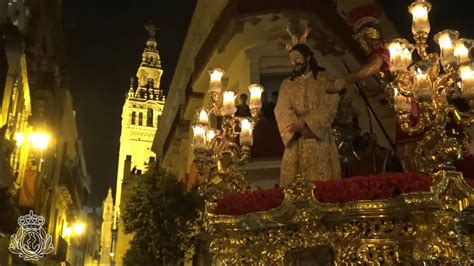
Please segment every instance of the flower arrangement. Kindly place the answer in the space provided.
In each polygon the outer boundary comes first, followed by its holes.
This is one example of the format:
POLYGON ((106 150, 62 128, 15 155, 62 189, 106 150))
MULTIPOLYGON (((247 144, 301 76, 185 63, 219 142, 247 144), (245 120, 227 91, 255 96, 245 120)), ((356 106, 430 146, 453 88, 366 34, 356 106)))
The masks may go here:
MULTIPOLYGON (((380 175, 366 176, 357 176, 349 178, 341 179, 318 181, 314 181, 315 186, 314 193, 316 200, 325 203, 345 203, 364 200, 377 200, 393 198, 401 194, 429 191, 432 184, 431 177, 424 175, 413 173, 385 173, 380 175)), ((254 212, 267 211, 279 207, 282 203, 284 199, 284 194, 281 188, 273 188, 275 189, 262 190, 240 193, 232 193, 219 200, 213 214, 226 215, 242 215, 254 212)), ((465 178, 467 183, 474 188, 474 179, 470 178, 465 178)))

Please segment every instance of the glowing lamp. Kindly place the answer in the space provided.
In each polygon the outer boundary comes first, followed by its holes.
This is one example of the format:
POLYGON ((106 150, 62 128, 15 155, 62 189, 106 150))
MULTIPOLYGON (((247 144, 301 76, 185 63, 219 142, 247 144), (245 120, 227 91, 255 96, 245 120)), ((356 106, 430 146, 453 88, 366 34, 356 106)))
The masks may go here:
POLYGON ((445 66, 452 64, 456 62, 456 58, 454 52, 454 43, 458 38, 459 34, 457 31, 451 30, 445 30, 438 33, 434 36, 435 41, 437 42, 440 48, 441 53, 441 63, 444 67, 445 66))
POLYGON ((428 14, 431 9, 431 4, 427 2, 424 0, 418 0, 410 5, 408 9, 411 14, 413 18, 412 25, 412 33, 415 34, 420 33, 424 33, 428 34, 430 31, 430 24, 428 18, 428 14))
POLYGON ((200 124, 204 125, 208 125, 208 123, 209 119, 207 111, 204 108, 200 110, 199 115, 199 119, 198 119, 200 124))
POLYGON ((210 80, 210 85, 209 90, 211 93, 215 93, 219 94, 221 91, 221 79, 225 72, 222 69, 218 68, 213 68, 209 70, 210 80))
POLYGON ((40 132, 35 133, 31 134, 31 143, 34 149, 44 150, 46 149, 48 145, 50 140, 50 136, 48 134, 40 132))
POLYGON ((84 233, 85 229, 85 224, 82 222, 76 222, 73 226, 73 231, 74 235, 82 235, 84 233))
POLYGON ((223 92, 223 100, 222 109, 221 111, 223 115, 232 115, 236 112, 235 103, 234 104, 235 98, 235 92, 230 90, 228 90, 223 92))
POLYGON ((406 39, 399 38, 392 41, 388 46, 390 54, 390 70, 391 72, 407 70, 408 66, 412 63, 411 47, 409 43, 406 39))
POLYGON ((193 126, 193 135, 194 133, 193 140, 193 149, 197 150, 201 150, 205 148, 205 129, 202 125, 198 124, 193 126))
POLYGON ((466 99, 473 100, 474 98, 474 63, 470 63, 469 65, 464 65, 459 67, 459 69, 458 73, 461 79, 461 83, 462 91, 463 94, 466 99))
POLYGON ((208 144, 212 143, 211 142, 214 138, 216 134, 216 132, 212 129, 211 129, 207 131, 206 134, 206 143, 208 144))
POLYGON ((242 119, 241 122, 240 145, 251 145, 252 143, 252 126, 249 120, 247 119, 242 119))
POLYGON ((250 94, 250 101, 249 105, 250 109, 260 109, 262 106, 261 97, 262 91, 263 93, 263 88, 261 85, 257 84, 252 84, 248 87, 250 94))
POLYGON ((461 39, 456 40, 454 44, 454 55, 456 59, 459 64, 465 63, 471 60, 469 53, 471 48, 472 48, 473 41, 471 40, 461 38, 461 39))

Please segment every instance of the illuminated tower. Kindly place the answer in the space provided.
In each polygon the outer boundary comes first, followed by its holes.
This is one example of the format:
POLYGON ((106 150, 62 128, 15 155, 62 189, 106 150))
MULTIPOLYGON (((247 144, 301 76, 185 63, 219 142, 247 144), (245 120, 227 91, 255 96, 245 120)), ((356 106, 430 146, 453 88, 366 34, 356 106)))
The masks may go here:
POLYGON ((149 33, 149 37, 142 55, 142 59, 136 75, 137 85, 134 79, 131 80, 130 87, 123 107, 118 168, 117 175, 117 182, 115 204, 115 212, 114 227, 117 231, 116 252, 115 254, 117 265, 120 265, 123 254, 129 246, 128 243, 131 238, 123 233, 123 226, 117 224, 120 220, 120 215, 121 199, 124 197, 122 188, 124 177, 127 173, 138 174, 146 172, 150 163, 155 161, 155 153, 151 151, 152 144, 158 127, 158 119, 162 112, 164 105, 164 97, 163 92, 160 88, 160 81, 163 71, 161 68, 161 62, 157 46, 157 42, 154 37, 157 29, 152 25, 146 25, 145 28, 149 33))
POLYGON ((100 261, 100 265, 110 265, 111 261, 110 256, 111 258, 112 246, 112 230, 114 214, 113 210, 114 208, 112 194, 112 190, 110 187, 106 198, 103 202, 102 209, 102 220, 100 241, 101 251, 100 261))

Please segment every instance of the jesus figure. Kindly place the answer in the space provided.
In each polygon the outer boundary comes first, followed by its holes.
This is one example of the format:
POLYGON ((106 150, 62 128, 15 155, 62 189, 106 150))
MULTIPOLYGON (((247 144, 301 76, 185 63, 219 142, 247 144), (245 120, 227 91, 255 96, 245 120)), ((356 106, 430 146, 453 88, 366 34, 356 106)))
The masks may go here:
POLYGON ((310 48, 304 44, 297 44, 291 48, 289 54, 290 60, 294 68, 292 76, 284 80, 281 86, 277 103, 274 111, 278 126, 285 148, 281 167, 280 186, 284 187, 290 184, 298 173, 308 180, 323 180, 340 178, 341 174, 338 151, 331 132, 331 126, 336 116, 339 100, 338 92, 345 87, 345 79, 335 79, 324 72, 324 68, 319 67, 310 48))

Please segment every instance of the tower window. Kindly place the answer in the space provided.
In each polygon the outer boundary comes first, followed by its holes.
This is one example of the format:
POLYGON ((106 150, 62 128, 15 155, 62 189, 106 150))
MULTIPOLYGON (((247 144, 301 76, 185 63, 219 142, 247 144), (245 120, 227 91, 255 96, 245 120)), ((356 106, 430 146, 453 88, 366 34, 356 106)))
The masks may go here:
POLYGON ((148 109, 147 114, 147 126, 152 127, 153 127, 153 111, 152 109, 148 109))
POLYGON ((136 122, 136 112, 132 112, 131 119, 131 123, 133 126, 136 122))
POLYGON ((140 112, 139 115, 138 125, 141 126, 143 125, 143 114, 144 113, 140 112))

